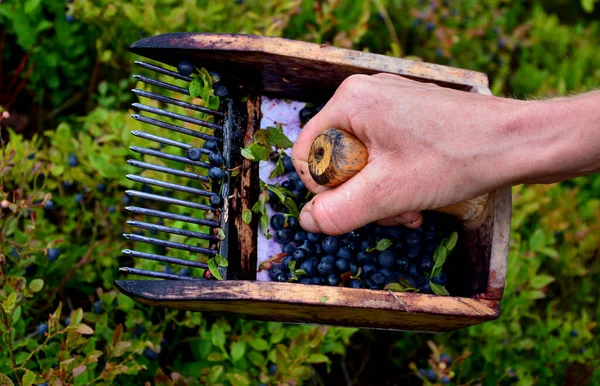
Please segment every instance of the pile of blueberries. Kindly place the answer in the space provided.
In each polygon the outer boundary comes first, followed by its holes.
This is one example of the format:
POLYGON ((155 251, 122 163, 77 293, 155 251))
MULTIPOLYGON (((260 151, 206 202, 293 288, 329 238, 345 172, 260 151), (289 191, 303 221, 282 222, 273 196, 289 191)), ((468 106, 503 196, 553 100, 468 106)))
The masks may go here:
MULTIPOLYGON (((423 293, 431 293, 429 274, 433 267, 433 256, 442 239, 450 235, 450 231, 447 227, 445 215, 425 212, 423 224, 417 229, 410 229, 404 226, 387 227, 371 224, 346 234, 337 236, 306 232, 300 225, 296 217, 286 215, 288 211, 275 194, 269 190, 269 204, 276 213, 269 219, 274 239, 280 246, 284 257, 280 264, 271 264, 268 274, 272 281, 286 282, 297 280, 302 284, 310 284, 336 286, 342 285, 354 288, 383 289, 387 284, 399 281, 423 293), (387 239, 392 243, 388 248, 381 251, 374 249, 382 239, 387 239), (295 260, 295 269, 305 271, 299 275, 290 271, 289 266, 295 260)), ((283 156, 282 161, 285 171, 284 180, 280 185, 290 191, 296 197, 295 202, 300 209, 309 199, 309 193, 296 172, 289 157, 283 156)), ((435 284, 446 285, 447 275, 442 271, 439 275, 431 279, 435 284)), ((308 118, 301 113, 302 122, 308 118)))

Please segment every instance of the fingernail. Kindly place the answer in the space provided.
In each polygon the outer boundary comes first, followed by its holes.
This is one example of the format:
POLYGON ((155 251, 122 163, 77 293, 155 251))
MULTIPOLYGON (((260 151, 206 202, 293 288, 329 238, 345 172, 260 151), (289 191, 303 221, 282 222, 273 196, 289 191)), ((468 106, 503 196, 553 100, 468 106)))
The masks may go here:
POLYGON ((310 203, 304 207, 300 215, 299 220, 302 227, 306 230, 313 233, 321 231, 318 224, 317 223, 314 219, 310 211, 310 203))

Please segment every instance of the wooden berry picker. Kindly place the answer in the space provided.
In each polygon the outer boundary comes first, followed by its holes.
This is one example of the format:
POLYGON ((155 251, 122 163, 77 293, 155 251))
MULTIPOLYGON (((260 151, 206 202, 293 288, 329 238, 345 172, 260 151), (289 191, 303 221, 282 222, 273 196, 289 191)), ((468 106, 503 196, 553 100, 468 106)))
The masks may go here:
MULTIPOLYGON (((143 39, 130 46, 131 51, 155 62, 136 62, 147 75, 134 75, 140 83, 134 92, 142 101, 133 105, 140 112, 133 115, 133 135, 145 146, 131 146, 136 156, 127 162, 139 173, 127 175, 133 189, 126 192, 134 219, 127 223, 135 230, 124 236, 137 246, 123 252, 125 262, 138 268, 122 268, 122 272, 163 280, 118 280, 115 285, 124 293, 141 303, 185 310, 231 313, 247 318, 291 322, 435 332, 450 331, 497 318, 504 285, 509 241, 511 208, 510 188, 495 191, 471 201, 425 213, 424 225, 414 231, 405 227, 383 227, 372 224, 338 237, 304 232, 297 221, 298 212, 311 196, 299 178, 288 155, 303 125, 319 110, 345 78, 353 74, 391 73, 464 91, 489 94, 486 75, 477 72, 277 38, 242 35, 174 33, 143 39)), ((335 186, 350 178, 364 166, 369 153, 362 143, 347 133, 331 128, 314 141, 309 162, 311 176, 322 185, 335 186)))

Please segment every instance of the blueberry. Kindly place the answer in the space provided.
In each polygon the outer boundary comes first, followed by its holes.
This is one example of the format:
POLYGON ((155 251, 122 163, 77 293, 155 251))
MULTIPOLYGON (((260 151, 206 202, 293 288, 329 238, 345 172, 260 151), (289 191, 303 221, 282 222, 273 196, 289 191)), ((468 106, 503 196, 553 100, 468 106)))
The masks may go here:
POLYGON ((276 281, 278 276, 282 273, 281 265, 277 264, 278 265, 273 265, 272 267, 269 271, 269 276, 272 281, 276 281))
POLYGON ((574 329, 572 331, 571 329, 570 335, 573 337, 577 337, 578 335, 578 330, 574 329))
POLYGON ((39 386, 48 386, 48 384, 49 383, 45 382, 41 384, 36 385, 39 386))
POLYGON ((299 281, 300 284, 313 284, 312 279, 310 278, 304 278, 299 281))
POLYGON ((98 300, 93 305, 93 309, 94 313, 102 313, 103 309, 102 305, 102 301, 98 300))
POLYGON ((318 256, 320 256, 324 254, 320 243, 316 243, 318 244, 314 244, 314 254, 318 256))
POLYGON ((279 198, 277 196, 273 191, 269 190, 267 190, 269 199, 268 201, 274 205, 275 204, 279 202, 279 198))
POLYGON ((11 250, 10 254, 15 258, 19 258, 19 255, 20 257, 18 250, 13 247, 11 250))
POLYGON ((217 151, 218 149, 218 144, 216 141, 212 140, 208 140, 204 142, 203 147, 205 149, 212 151, 217 151))
POLYGON ((320 235, 316 233, 308 232, 307 233, 307 239, 312 243, 318 243, 320 240, 320 235))
POLYGON ((415 277, 419 277, 421 274, 417 265, 415 264, 411 264, 409 267, 409 272, 408 272, 411 276, 415 277))
POLYGON ((124 195, 122 198, 122 203, 125 205, 131 205, 133 201, 132 197, 131 197, 128 195, 124 195))
POLYGON ((214 180, 221 180, 224 178, 225 174, 224 170, 218 167, 213 167, 209 169, 209 177, 214 180))
POLYGON ((79 204, 83 202, 83 194, 79 193, 74 196, 75 203, 79 204))
POLYGON ((422 277, 418 279, 416 284, 417 284, 416 288, 421 292, 424 293, 428 293, 430 292, 430 288, 429 279, 426 277, 422 277))
POLYGON ((48 331, 48 325, 45 323, 41 323, 37 328, 37 329, 36 333, 41 336, 44 336, 48 331))
POLYGON ((506 40, 504 38, 500 38, 497 42, 497 45, 498 49, 504 49, 506 46, 506 40))
POLYGON ((271 375, 275 375, 277 371, 277 367, 275 363, 271 362, 269 362, 268 366, 267 364, 267 369, 271 375))
POLYGON ((209 201, 211 207, 216 208, 220 208, 223 204, 223 198, 219 195, 215 194, 210 196, 209 201))
POLYGON ((294 186, 292 185, 294 185, 292 181, 287 180, 281 183, 281 187, 288 190, 293 190, 294 186))
POLYGON ((355 279, 351 279, 349 282, 349 287, 352 288, 364 288, 362 281, 355 279))
POLYGON ((436 232, 431 230, 426 230, 423 234, 423 239, 425 243, 429 244, 433 244, 438 242, 438 236, 436 232))
POLYGON ((164 266, 164 272, 168 274, 172 274, 174 273, 173 269, 169 266, 164 266))
POLYGON ((433 370, 432 369, 428 369, 426 373, 426 378, 430 381, 435 381, 437 380, 437 376, 433 370))
POLYGON ((75 19, 74 15, 72 14, 67 14, 65 17, 65 18, 68 23, 72 23, 75 19))
POLYGON ((63 181, 63 186, 68 189, 72 187, 73 186, 73 182, 69 180, 65 180, 67 181, 63 181))
POLYGON ((305 261, 300 265, 300 269, 305 271, 306 272, 308 276, 314 276, 317 270, 317 268, 318 262, 316 258, 312 257, 305 261))
POLYGON ((390 227, 385 227, 384 233, 388 238, 395 239, 400 239, 403 235, 403 228, 400 226, 392 226, 390 227))
POLYGON ((297 242, 301 242, 306 240, 307 238, 307 234, 304 230, 300 230, 294 233, 293 241, 297 242))
POLYGON ((384 275, 379 272, 376 272, 372 274, 368 280, 368 283, 371 288, 376 289, 380 289, 384 286, 386 279, 384 275))
POLYGON ((282 229, 277 231, 276 231, 274 235, 274 240, 281 245, 286 244, 291 241, 291 232, 287 229, 282 229))
POLYGON ((384 268, 378 271, 380 273, 385 277, 386 281, 387 282, 392 280, 394 275, 393 274, 391 270, 386 268, 384 268))
POLYGON ((440 378, 442 384, 448 384, 450 383, 450 379, 446 376, 442 376, 441 379, 440 378))
MULTIPOLYGON (((197 161, 201 159, 202 153, 200 149, 198 148, 190 148, 186 150, 186 158, 190 159, 188 160, 197 161)), ((219 153, 214 153, 217 154, 219 153)))
POLYGON ((313 277, 312 280, 313 284, 320 285, 322 285, 324 282, 322 278, 317 276, 313 277))
POLYGON ((406 258, 409 260, 414 260, 418 258, 420 256, 421 252, 421 248, 417 246, 409 249, 406 255, 406 258))
POLYGON ((304 241, 303 243, 298 246, 298 248, 303 249, 307 252, 308 255, 312 255, 315 254, 316 249, 314 245, 308 241, 304 241))
POLYGON ((149 348, 146 348, 143 353, 143 354, 147 359, 152 360, 157 360, 158 358, 158 353, 157 353, 149 348))
POLYGON ((440 272, 436 277, 432 278, 432 282, 436 283, 434 284, 442 285, 442 286, 446 284, 447 280, 447 276, 445 272, 440 272))
POLYGON ((289 256, 284 257, 281 264, 282 264, 283 267, 289 267, 289 263, 293 260, 292 256, 291 256, 287 255, 289 256))
POLYGON ((312 107, 306 106, 300 110, 299 114, 299 118, 301 122, 301 123, 306 124, 315 114, 315 112, 312 107))
POLYGON ((359 251, 356 256, 357 256, 357 263, 360 265, 369 264, 373 264, 375 263, 374 254, 367 253, 363 251, 359 251))
POLYGON ((305 259, 308 255, 305 250, 301 248, 296 248, 292 254, 293 259, 298 262, 299 262, 305 259))
POLYGON ((349 272, 350 270, 350 265, 348 260, 342 259, 338 259, 335 263, 336 267, 338 272, 341 273, 349 272))
POLYGON ((279 214, 275 214, 275 215, 271 217, 270 224, 272 228, 276 231, 280 230, 284 228, 285 221, 285 217, 283 215, 279 214))
POLYGON ((339 285, 341 281, 339 276, 335 274, 332 274, 328 275, 325 281, 327 285, 332 286, 337 286, 339 285))
POLYGON ((177 70, 179 74, 185 76, 190 76, 194 71, 195 73, 195 68, 193 64, 191 62, 187 61, 181 61, 177 66, 177 70))
POLYGON ((383 236, 384 232, 384 227, 377 225, 376 224, 373 228, 373 231, 372 231, 375 236, 383 236))
POLYGON ((432 32, 435 28, 435 23, 434 23, 430 21, 426 25, 426 29, 428 32, 432 32))
POLYGON ((178 275, 181 276, 191 276, 191 272, 192 273, 190 268, 185 267, 180 270, 179 269, 178 275))
POLYGON ((68 165, 72 167, 75 167, 79 165, 79 162, 77 156, 73 153, 69 153, 68 156, 68 165))
POLYGON ((340 247, 336 255, 338 257, 343 259, 352 260, 354 257, 354 255, 350 247, 346 246, 341 246, 343 247, 340 247))
POLYGON ((377 268, 372 264, 366 264, 362 266, 362 274, 366 276, 369 276, 377 271, 377 268))
POLYGON ((431 272, 431 271, 433 267, 433 263, 431 259, 425 259, 420 262, 419 267, 422 272, 427 272, 427 273, 431 272))
POLYGON ((226 98, 228 95, 228 91, 227 87, 221 84, 215 83, 214 90, 215 95, 221 98, 226 98))
POLYGON ((407 270, 409 264, 407 259, 405 258, 401 258, 397 260, 396 261, 396 268, 400 270, 401 271, 406 271, 406 268, 407 270))
POLYGON ((327 255, 321 259, 318 265, 317 269, 319 273, 320 274, 324 276, 327 275, 331 274, 334 268, 335 263, 333 258, 331 256, 327 255))
POLYGON ((394 254, 392 251, 388 250, 383 250, 379 255, 377 260, 380 266, 381 266, 385 268, 392 268, 394 265, 394 254))
POLYGON ((287 282, 289 280, 290 276, 289 272, 287 273, 283 273, 278 276, 277 279, 278 282, 287 282))
POLYGON ((295 171, 295 168, 290 157, 286 155, 282 155, 281 159, 284 169, 286 172, 290 172, 295 171))
POLYGON ((289 216, 287 219, 287 224, 289 228, 295 228, 299 226, 299 223, 297 218, 292 216, 289 216))
POLYGON ((449 364, 451 363, 451 356, 447 353, 443 353, 440 357, 440 361, 444 363, 449 364))
POLYGON ((50 261, 56 261, 59 256, 61 252, 58 248, 50 248, 47 253, 47 259, 50 261))
POLYGON ((282 252, 287 253, 285 254, 290 255, 294 252, 295 248, 294 244, 290 243, 286 244, 282 247, 282 252))
POLYGON ((44 209, 49 210, 53 210, 55 205, 53 201, 52 200, 48 200, 44 205, 44 209))
POLYGON ((71 320, 71 316, 69 315, 65 320, 65 326, 69 326, 71 320))
POLYGON ((356 275, 358 272, 358 265, 357 265, 354 263, 350 263, 349 266, 349 271, 350 271, 352 275, 356 275))
POLYGON ((222 153, 212 152, 214 153, 210 153, 208 158, 211 165, 217 166, 221 166, 223 164, 224 160, 222 155, 220 154, 222 153))
POLYGON ((100 193, 104 193, 107 189, 107 185, 104 183, 98 183, 96 187, 96 190, 100 193))

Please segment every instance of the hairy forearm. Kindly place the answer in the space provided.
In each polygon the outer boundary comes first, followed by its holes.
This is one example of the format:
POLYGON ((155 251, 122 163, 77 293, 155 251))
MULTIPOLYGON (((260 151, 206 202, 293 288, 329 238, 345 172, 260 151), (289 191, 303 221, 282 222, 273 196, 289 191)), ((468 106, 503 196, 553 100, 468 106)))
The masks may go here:
POLYGON ((541 101, 523 101, 509 114, 505 114, 506 118, 500 127, 498 137, 504 138, 511 143, 508 153, 503 155, 505 168, 503 176, 512 185, 523 183, 552 183, 600 171, 600 90, 567 98, 558 98, 541 101))

